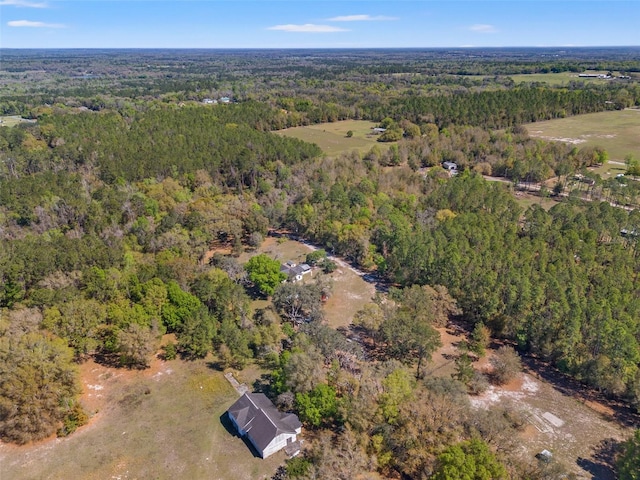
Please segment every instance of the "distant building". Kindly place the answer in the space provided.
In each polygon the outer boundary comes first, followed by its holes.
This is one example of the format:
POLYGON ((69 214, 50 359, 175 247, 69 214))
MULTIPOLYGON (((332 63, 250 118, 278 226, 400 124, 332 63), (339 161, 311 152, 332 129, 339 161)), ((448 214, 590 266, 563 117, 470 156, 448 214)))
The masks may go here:
POLYGON ((578 77, 583 78, 593 78, 606 79, 610 79, 611 77, 611 75, 605 74, 586 74, 582 73, 584 74, 579 74, 578 77))
POLYGON ((241 436, 246 437, 256 449, 261 458, 266 458, 284 448, 291 457, 299 452, 300 446, 297 437, 301 432, 302 424, 294 413, 281 413, 263 393, 246 393, 227 410, 229 418, 236 428, 241 436))
POLYGON ((374 134, 381 134, 385 132, 388 129, 379 127, 375 127, 371 129, 374 134))
POLYGON ((224 96, 226 97, 221 97, 219 100, 220 103, 227 104, 231 102, 231 101, 230 97, 228 97, 224 96))

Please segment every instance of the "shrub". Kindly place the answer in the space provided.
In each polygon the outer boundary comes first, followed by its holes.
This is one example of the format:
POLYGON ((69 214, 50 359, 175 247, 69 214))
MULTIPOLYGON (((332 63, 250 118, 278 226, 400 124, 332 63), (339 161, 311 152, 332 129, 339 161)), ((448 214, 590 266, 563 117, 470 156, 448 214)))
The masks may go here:
POLYGON ((473 376, 468 383, 467 386, 469 393, 473 395, 479 395, 485 392, 489 387, 489 381, 486 375, 480 372, 475 371, 473 376))
POLYGON ((490 360, 491 365, 493 366, 492 378, 495 383, 499 385, 507 383, 514 378, 522 371, 521 361, 519 356, 512 347, 504 346, 498 350, 490 360))
POLYGON ((78 403, 75 403, 67 416, 63 420, 63 425, 57 432, 57 437, 63 437, 69 435, 77 430, 79 427, 84 425, 88 422, 89 418, 86 413, 78 403))
POLYGON ((164 360, 174 360, 177 356, 177 350, 176 345, 172 342, 169 343, 163 347, 163 356, 164 360))
POLYGON ((306 263, 312 266, 314 266, 323 261, 327 256, 327 255, 326 251, 322 249, 318 249, 311 252, 306 255, 306 260, 305 258, 306 263))
POLYGON ((307 459, 303 457, 295 457, 287 461, 286 467, 286 471, 289 478, 300 478, 305 476, 308 472, 311 465, 311 462, 307 459))
POLYGON ((333 272, 337 269, 337 263, 333 261, 328 259, 324 259, 319 265, 322 269, 325 274, 329 274, 333 272))

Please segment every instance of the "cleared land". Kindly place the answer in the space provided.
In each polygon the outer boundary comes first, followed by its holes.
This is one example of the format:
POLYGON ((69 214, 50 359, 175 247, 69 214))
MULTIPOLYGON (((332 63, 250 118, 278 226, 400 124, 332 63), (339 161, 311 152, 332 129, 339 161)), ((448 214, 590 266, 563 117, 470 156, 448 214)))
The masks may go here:
POLYGON ((24 119, 21 117, 17 115, 13 116, 0 116, 0 126, 3 126, 12 127, 18 124, 23 123, 33 123, 36 121, 34 120, 30 120, 24 119))
MULTIPOLYGON (((156 358, 150 369, 141 372, 110 368, 90 362, 82 365, 83 403, 94 415, 89 424, 67 438, 50 440, 20 447, 0 443, 0 479, 168 479, 175 478, 202 479, 206 478, 250 480, 270 478, 286 456, 281 452, 265 460, 255 457, 242 439, 229 432, 220 417, 239 395, 230 385, 221 372, 212 370, 206 361, 186 362, 179 360, 164 362, 156 358)), ((253 368, 235 375, 238 380, 250 385, 261 373, 253 368)))
MULTIPOLYGON (((531 83, 535 82, 546 83, 553 86, 566 85, 572 82, 583 82, 587 84, 605 84, 613 80, 609 79, 592 78, 584 77, 579 77, 577 72, 560 72, 558 73, 549 73, 523 74, 509 75, 516 83, 531 83)), ((587 71, 586 74, 606 74, 609 72, 595 71, 587 71)), ((618 75, 620 74, 613 71, 614 75, 618 75)))
MULTIPOLYGON (((525 370, 515 380, 501 387, 492 386, 482 395, 470 397, 472 407, 482 410, 500 406, 510 408, 520 413, 526 421, 525 427, 518 437, 519 452, 524 460, 533 461, 535 455, 544 449, 551 450, 554 458, 581 479, 615 480, 615 476, 607 461, 607 445, 612 445, 625 439, 631 434, 631 428, 623 426, 638 419, 619 406, 611 406, 600 400, 595 393, 560 374, 546 365, 527 359, 525 370)), ((428 375, 448 377, 455 372, 455 358, 462 353, 458 347, 467 337, 462 329, 451 326, 439 329, 442 345, 425 369, 428 375)), ((486 356, 473 365, 478 371, 490 372, 489 359, 495 350, 489 349, 486 356)))
POLYGON ((337 122, 290 128, 276 132, 275 133, 300 139, 310 143, 314 143, 318 145, 324 153, 331 156, 355 150, 361 153, 365 153, 369 151, 373 145, 377 145, 383 150, 388 149, 389 143, 383 143, 377 142, 378 136, 372 134, 372 128, 378 125, 373 122, 358 120, 346 120, 337 122), (349 138, 346 137, 348 131, 353 131, 353 136, 349 138))
POLYGON ((640 158, 640 109, 626 109, 619 111, 612 111, 581 115, 567 118, 533 123, 525 125, 531 137, 574 144, 578 147, 591 146, 602 146, 609 154, 609 163, 597 171, 602 174, 624 171, 624 158, 630 154, 636 158, 640 158))

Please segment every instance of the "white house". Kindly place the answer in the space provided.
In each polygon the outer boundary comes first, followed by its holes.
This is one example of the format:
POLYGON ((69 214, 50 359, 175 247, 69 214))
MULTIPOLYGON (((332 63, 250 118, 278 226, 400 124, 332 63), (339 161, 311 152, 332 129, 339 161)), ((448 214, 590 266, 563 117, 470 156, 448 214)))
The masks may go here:
MULTIPOLYGON (((261 457, 265 458, 286 447, 293 447, 297 442, 297 435, 301 433, 302 425, 296 414, 280 412, 264 394, 247 392, 228 409, 227 414, 241 436, 246 436, 261 457)), ((291 454, 295 455, 299 449, 299 443, 291 454)))

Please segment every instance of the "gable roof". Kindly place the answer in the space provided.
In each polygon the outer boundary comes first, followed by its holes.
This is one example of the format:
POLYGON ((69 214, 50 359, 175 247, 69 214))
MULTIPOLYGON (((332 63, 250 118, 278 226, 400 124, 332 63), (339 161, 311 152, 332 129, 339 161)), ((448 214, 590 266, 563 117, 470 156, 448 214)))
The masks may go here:
POLYGON ((261 393, 251 393, 247 392, 228 409, 228 413, 233 415, 239 428, 250 436, 255 446, 262 451, 269 445, 274 438, 283 433, 295 434, 297 429, 303 427, 296 414, 281 413, 265 395, 261 393))
POLYGON ((305 263, 297 265, 292 262, 287 262, 281 265, 280 271, 290 276, 305 275, 303 274, 311 272, 311 267, 305 263))

